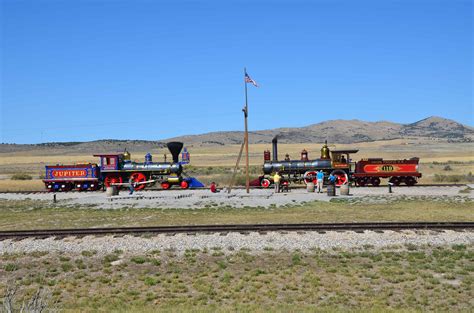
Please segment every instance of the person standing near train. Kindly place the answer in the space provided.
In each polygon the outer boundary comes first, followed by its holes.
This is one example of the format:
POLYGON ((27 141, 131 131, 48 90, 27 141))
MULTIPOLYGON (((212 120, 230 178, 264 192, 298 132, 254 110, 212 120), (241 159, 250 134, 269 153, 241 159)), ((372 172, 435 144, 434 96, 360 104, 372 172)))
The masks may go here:
POLYGON ((134 191, 135 186, 135 182, 132 176, 130 176, 129 181, 129 195, 132 195, 134 191))
POLYGON ((332 172, 329 176, 329 183, 334 186, 336 185, 336 179, 337 179, 335 175, 334 176, 332 172))
POLYGON ((278 172, 276 172, 273 178, 275 186, 275 193, 279 193, 280 191, 280 185, 281 177, 278 172))
POLYGON ((324 174, 322 170, 320 170, 317 174, 316 176, 317 180, 317 192, 320 193, 322 192, 324 179, 324 174))

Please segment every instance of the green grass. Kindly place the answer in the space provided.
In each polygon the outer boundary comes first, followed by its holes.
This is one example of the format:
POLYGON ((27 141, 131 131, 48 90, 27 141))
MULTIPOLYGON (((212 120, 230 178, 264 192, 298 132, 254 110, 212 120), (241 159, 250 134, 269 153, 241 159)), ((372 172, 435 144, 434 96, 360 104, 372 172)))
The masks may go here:
POLYGON ((441 247, 422 246, 415 249, 399 246, 379 250, 369 247, 351 250, 299 252, 265 251, 257 255, 244 251, 238 251, 225 255, 212 255, 206 251, 190 250, 181 256, 165 251, 158 256, 151 252, 145 255, 123 254, 123 264, 114 266, 106 265, 102 256, 77 254, 69 255, 71 261, 61 261, 56 254, 5 254, 0 257, 0 268, 4 269, 7 264, 16 264, 16 270, 0 272, 0 291, 8 281, 19 285, 19 301, 26 299, 39 287, 48 288, 61 309, 67 312, 98 311, 139 312, 173 312, 177 311, 192 312, 268 312, 384 312, 388 311, 409 312, 424 310, 449 312, 470 310, 473 296, 474 245, 455 245, 441 247), (72 264, 72 260, 80 260, 85 268, 73 266, 66 271, 58 270, 62 264, 72 264), (151 262, 137 262, 133 260, 157 258, 161 261, 158 265, 151 262))
POLYGON ((412 200, 408 199, 379 204, 355 203, 337 203, 317 202, 305 203, 299 206, 272 207, 267 209, 263 208, 242 208, 216 207, 200 209, 136 209, 130 208, 109 210, 88 208, 74 209, 76 208, 49 207, 39 201, 0 201, 0 230, 44 228, 61 228, 115 226, 144 226, 167 225, 238 223, 280 223, 325 222, 401 221, 474 221, 473 201, 469 200, 465 202, 453 203, 448 201, 412 200))
POLYGON ((24 173, 19 173, 15 174, 11 176, 11 180, 32 180, 33 178, 32 176, 24 173))

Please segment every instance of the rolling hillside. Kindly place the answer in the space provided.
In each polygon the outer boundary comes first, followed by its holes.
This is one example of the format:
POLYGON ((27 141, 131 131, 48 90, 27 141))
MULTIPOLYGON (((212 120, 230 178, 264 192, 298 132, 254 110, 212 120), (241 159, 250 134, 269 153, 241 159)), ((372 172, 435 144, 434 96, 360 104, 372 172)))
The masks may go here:
MULTIPOLYGON (((274 136, 278 136, 281 143, 320 143, 326 140, 331 143, 352 143, 394 139, 399 138, 430 138, 437 140, 460 142, 474 142, 474 128, 459 123, 455 121, 439 117, 429 117, 410 124, 400 124, 386 121, 370 122, 358 120, 332 120, 297 128, 283 128, 255 131, 250 132, 249 139, 250 144, 261 143, 270 143, 274 136)), ((183 136, 156 141, 140 140, 124 140, 106 139, 88 142, 75 142, 28 144, 0 144, 0 153, 4 153, 35 150, 48 151, 52 154, 75 153, 91 153, 103 151, 122 151, 126 148, 135 151, 144 151, 165 146, 165 142, 172 141, 183 141, 188 146, 218 146, 234 144, 240 144, 243 139, 243 131, 222 131, 209 133, 183 136)))

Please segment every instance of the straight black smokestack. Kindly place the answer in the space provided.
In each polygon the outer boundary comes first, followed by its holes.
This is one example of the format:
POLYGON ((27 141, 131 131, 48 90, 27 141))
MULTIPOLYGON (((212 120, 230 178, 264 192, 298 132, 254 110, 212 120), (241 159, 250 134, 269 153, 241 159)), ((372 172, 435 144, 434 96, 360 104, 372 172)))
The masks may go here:
POLYGON ((277 141, 277 136, 275 136, 272 140, 272 147, 273 161, 278 161, 277 143, 278 139, 277 141))
POLYGON ((179 155, 183 147, 183 143, 181 142, 170 142, 166 144, 168 145, 167 146, 171 154, 172 154, 174 164, 179 162, 179 155))

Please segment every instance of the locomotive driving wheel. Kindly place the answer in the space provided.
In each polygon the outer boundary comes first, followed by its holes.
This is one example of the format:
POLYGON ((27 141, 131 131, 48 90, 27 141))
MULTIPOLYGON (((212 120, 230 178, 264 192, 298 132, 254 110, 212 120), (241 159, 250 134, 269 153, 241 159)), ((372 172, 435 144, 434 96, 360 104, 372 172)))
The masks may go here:
POLYGON ((137 173, 134 173, 130 176, 134 182, 135 184, 134 190, 140 190, 144 189, 146 184, 142 183, 146 181, 146 177, 143 173, 139 172, 135 172, 137 173))
POLYGON ((316 183, 316 178, 317 172, 315 171, 306 171, 303 177, 305 184, 312 183, 310 182, 316 183))
POLYGON ((267 188, 269 187, 271 183, 269 179, 265 178, 261 180, 261 185, 263 188, 267 188))
POLYGON ((336 170, 331 173, 331 174, 335 176, 336 176, 336 186, 340 186, 344 184, 348 183, 348 177, 346 173, 344 171, 340 170, 336 170))
POLYGON ((166 182, 162 182, 161 185, 161 187, 165 190, 171 189, 169 188, 171 187, 170 183, 166 182))
MULTIPOLYGON (((106 187, 110 187, 114 185, 115 184, 120 184, 124 181, 122 181, 122 177, 117 175, 110 175, 105 177, 104 183, 106 187)), ((121 185, 115 185, 117 189, 120 189, 121 185)))

